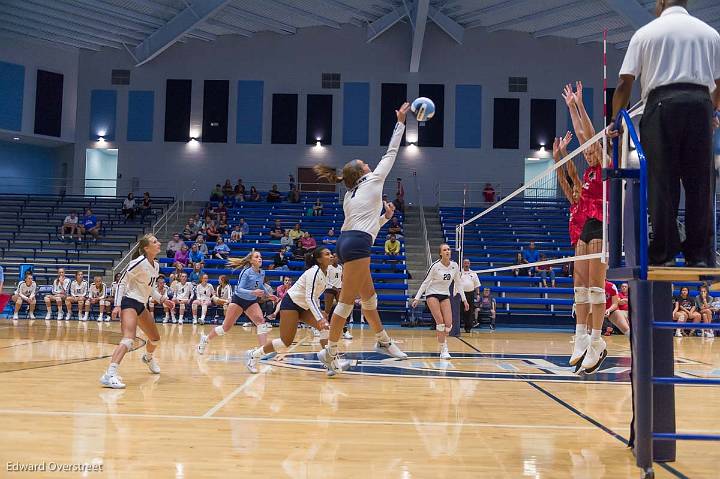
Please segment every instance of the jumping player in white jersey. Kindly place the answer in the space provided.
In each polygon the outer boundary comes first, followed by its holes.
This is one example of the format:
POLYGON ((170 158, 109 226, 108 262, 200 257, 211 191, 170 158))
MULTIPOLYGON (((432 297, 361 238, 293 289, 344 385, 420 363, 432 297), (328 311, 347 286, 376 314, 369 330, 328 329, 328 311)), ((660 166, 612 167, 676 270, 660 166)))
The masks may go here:
POLYGON ((208 307, 212 304, 212 300, 214 295, 214 287, 208 283, 208 274, 203 274, 200 281, 195 288, 195 299, 192 303, 192 308, 193 324, 198 323, 198 318, 197 314, 198 306, 201 306, 201 315, 199 319, 200 324, 204 325, 208 307))
POLYGON ((414 309, 424 293, 427 305, 431 312, 436 324, 437 339, 439 344, 441 359, 451 359, 447 343, 447 337, 452 327, 452 312, 450 298, 450 285, 454 281, 454 294, 460 296, 463 302, 465 311, 469 311, 469 305, 461 287, 461 278, 462 274, 460 268, 456 262, 451 260, 451 250, 448 244, 440 244, 440 258, 432 264, 412 303, 414 309))
POLYGON ((370 267, 371 248, 381 227, 392 215, 394 208, 385 202, 386 215, 377 217, 383 206, 382 192, 385 180, 392 168, 404 134, 406 114, 410 106, 406 101, 396 112, 397 122, 386 153, 374 171, 363 160, 353 160, 344 165, 342 177, 338 177, 335 169, 319 165, 314 168, 318 176, 334 183, 343 182, 347 188, 343 203, 344 214, 345 218, 337 244, 336 251, 344 270, 343 287, 332 317, 328 346, 318 353, 318 358, 330 371, 339 372, 338 343, 347 319, 352 313, 355 299, 360 296, 362 312, 375 333, 377 341, 376 351, 398 358, 403 359, 407 357, 392 341, 383 326, 377 311, 377 296, 371 276, 370 267))
MULTIPOLYGON (((153 289, 159 273, 159 265, 155 260, 161 249, 161 244, 153 234, 146 234, 138 243, 137 247, 133 254, 134 259, 129 263, 119 282, 114 309, 119 310, 123 338, 114 350, 109 367, 99 380, 104 387, 116 389, 126 388, 117 372, 119 365, 126 353, 132 350, 138 325, 147 337, 146 352, 141 359, 147 365, 153 374, 160 374, 160 369, 153 355, 160 340, 160 336, 152 314, 148 310, 146 306, 150 297, 160 300, 153 289)), ((163 303, 170 308, 174 308, 174 302, 167 300, 163 303)))
MULTIPOLYGON (((336 254, 333 254, 332 258, 332 262, 327 269, 327 286, 324 294, 325 308, 325 312, 328 317, 331 317, 333 309, 339 300, 340 291, 342 290, 342 275, 343 269, 342 265, 338 263, 338 258, 336 254)), ((350 340, 354 339, 349 332, 346 324, 343 328, 343 339, 350 340)))

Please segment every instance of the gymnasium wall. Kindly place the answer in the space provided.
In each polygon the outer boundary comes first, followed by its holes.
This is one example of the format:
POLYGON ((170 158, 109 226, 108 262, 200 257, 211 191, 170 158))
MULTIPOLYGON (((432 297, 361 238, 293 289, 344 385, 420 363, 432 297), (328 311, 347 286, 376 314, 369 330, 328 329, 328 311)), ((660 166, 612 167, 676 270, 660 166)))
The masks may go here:
MULTIPOLYGON (((321 161, 338 167, 353 157, 376 163, 386 149, 380 136, 381 89, 383 83, 406 83, 408 100, 417 96, 420 88, 438 91, 436 85, 444 86, 444 130, 420 136, 421 144, 444 144, 440 147, 423 146, 401 151, 392 176, 405 177, 407 196, 412 197, 411 173, 416 169, 426 201, 434 201, 437 185, 452 181, 494 181, 513 187, 523 180, 524 158, 538 153, 530 148, 531 99, 555 99, 556 134, 564 133, 568 115, 560 94, 564 83, 579 79, 595 92, 592 98, 595 125, 602 124, 602 52, 600 43, 577 46, 574 41, 555 38, 534 39, 531 35, 509 32, 487 34, 478 29, 467 30, 460 46, 430 23, 427 28, 419 73, 408 73, 411 39, 409 25, 400 23, 368 45, 365 30, 350 25, 338 30, 323 28, 300 29, 295 36, 260 33, 251 38, 220 37, 214 42, 190 41, 172 46, 155 60, 135 70, 126 51, 81 52, 79 61, 75 171, 83 173, 86 147, 119 148, 118 172, 124 179, 137 178, 142 185, 164 179, 187 185, 196 182, 202 200, 215 182, 242 177, 246 183, 276 181, 284 185, 288 173, 321 161), (175 101, 166 110, 166 89, 171 87, 169 80, 192 80, 188 137, 202 134, 205 80, 229 80, 227 143, 166 141, 166 117, 179 126, 187 111, 183 101, 175 101), (317 147, 306 144, 311 132, 306 131, 307 95, 332 95, 332 145, 317 147), (519 98, 519 124, 517 148, 493 149, 494 98, 519 98), (131 69, 130 86, 112 86, 111 69, 131 69), (528 76, 528 93, 509 93, 509 76, 528 76), (296 123, 287 127, 287 116, 294 113, 281 103, 288 99, 274 94, 298 95, 296 123), (321 73, 341 73, 341 89, 321 89, 321 73), (294 133, 295 144, 271 144, 272 133, 294 133), (273 129, 273 109, 286 115, 277 119, 273 129), (106 132, 105 143, 97 143, 100 129, 106 132)), ((623 52, 609 51, 609 76, 616 79, 623 52)), ((328 102, 312 100, 313 109, 329 109, 328 102)), ((184 86, 173 82, 173 99, 184 86)), ((155 188, 156 194, 172 193, 155 188)), ((417 138, 417 127, 410 135, 417 138)))
POLYGON ((51 147, 20 143, 12 141, 0 141, 0 193, 27 194, 38 194, 59 193, 59 185, 47 180, 47 178, 55 178, 62 174, 60 170, 62 161, 73 161, 67 158, 67 147, 51 147))

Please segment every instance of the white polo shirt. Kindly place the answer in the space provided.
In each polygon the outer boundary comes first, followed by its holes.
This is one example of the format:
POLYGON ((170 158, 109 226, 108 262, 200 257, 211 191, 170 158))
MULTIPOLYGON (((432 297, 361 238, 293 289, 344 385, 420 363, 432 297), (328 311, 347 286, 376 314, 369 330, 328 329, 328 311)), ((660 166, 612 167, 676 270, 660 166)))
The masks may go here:
POLYGON ((479 288, 481 284, 478 277, 477 273, 470 271, 466 271, 462 270, 461 273, 461 284, 463 292, 472 292, 479 288))
POLYGON ((702 21, 690 15, 685 8, 677 6, 665 9, 659 17, 638 30, 631 39, 619 75, 631 75, 641 80, 642 96, 644 101, 652 90, 661 86, 678 83, 687 83, 707 86, 710 92, 714 92, 716 79, 720 79, 720 33, 702 21))

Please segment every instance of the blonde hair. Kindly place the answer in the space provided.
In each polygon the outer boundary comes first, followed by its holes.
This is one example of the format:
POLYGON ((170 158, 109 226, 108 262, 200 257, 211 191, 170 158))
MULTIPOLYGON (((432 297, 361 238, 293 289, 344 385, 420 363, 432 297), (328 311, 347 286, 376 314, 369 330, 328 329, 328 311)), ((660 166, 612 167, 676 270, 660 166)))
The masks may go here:
POLYGON ((135 259, 142 255, 145 255, 145 249, 150 243, 150 239, 156 237, 152 233, 148 233, 141 238, 138 242, 137 246, 133 252, 132 259, 135 259))
POLYGON ((234 269, 239 269, 244 268, 250 265, 253 257, 255 253, 258 253, 258 251, 253 249, 252 251, 245 256, 241 258, 231 258, 227 261, 227 265, 234 269))
POLYGON ((323 165, 316 165, 313 169, 318 178, 324 179, 331 183, 338 183, 343 182, 348 189, 352 189, 356 186, 357 182, 363 175, 363 170, 360 164, 360 160, 355 159, 345 164, 342 171, 342 176, 338 176, 335 168, 333 168, 323 165))

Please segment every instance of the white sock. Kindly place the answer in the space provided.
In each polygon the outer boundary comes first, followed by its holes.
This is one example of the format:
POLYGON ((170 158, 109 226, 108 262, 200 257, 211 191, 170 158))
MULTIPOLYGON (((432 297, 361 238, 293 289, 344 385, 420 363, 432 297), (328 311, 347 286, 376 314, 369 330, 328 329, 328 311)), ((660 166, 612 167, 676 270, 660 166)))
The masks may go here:
POLYGON ((391 342, 391 340, 389 336, 386 331, 387 330, 383 330, 379 332, 375 335, 378 342, 382 344, 387 344, 391 342))
POLYGON ((147 360, 151 360, 153 357, 153 353, 148 352, 147 351, 144 355, 147 360))
POLYGON ((601 330, 597 329, 592 329, 591 334, 591 340, 594 341, 599 340, 601 336, 601 330))
POLYGON ((263 348, 264 347, 257 347, 259 348, 255 348, 251 353, 252 358, 257 359, 259 359, 265 355, 263 348))
POLYGON ((114 376, 117 375, 118 363, 111 363, 108 368, 107 370, 107 374, 110 376, 114 376))
POLYGON ((328 344, 328 350, 332 357, 333 356, 337 355, 338 351, 338 342, 334 341, 329 341, 328 344))
POLYGON ((576 336, 582 336, 587 334, 587 325, 585 324, 576 324, 576 328, 575 332, 576 336))
POLYGON ((205 319, 208 307, 207 305, 202 305, 201 312, 201 317, 203 320, 205 319))

